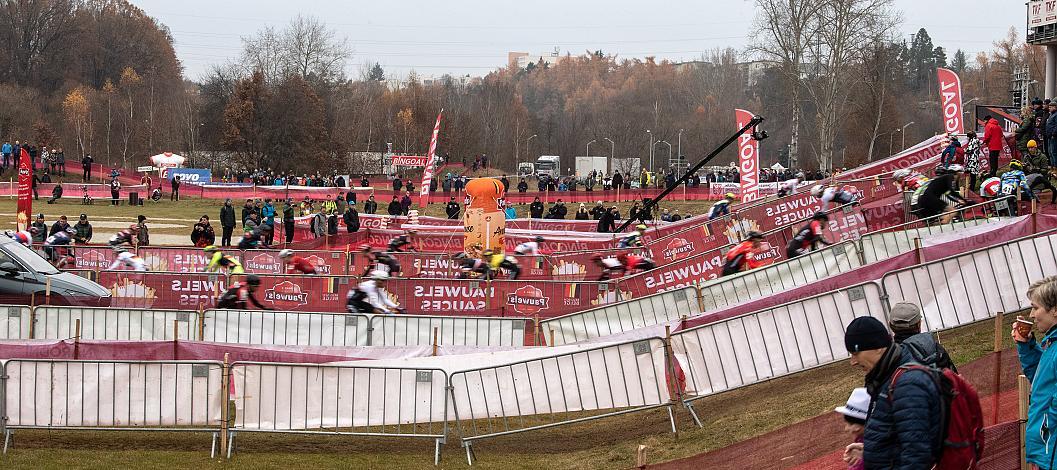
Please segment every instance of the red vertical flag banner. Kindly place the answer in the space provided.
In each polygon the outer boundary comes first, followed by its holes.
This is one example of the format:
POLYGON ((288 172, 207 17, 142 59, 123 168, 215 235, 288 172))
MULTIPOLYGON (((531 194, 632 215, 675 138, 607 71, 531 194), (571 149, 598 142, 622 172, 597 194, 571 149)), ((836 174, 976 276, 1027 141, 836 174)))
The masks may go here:
POLYGON ((427 156, 427 161, 423 171, 423 176, 420 187, 420 198, 419 205, 424 208, 428 205, 429 199, 430 187, 434 174, 436 163, 436 151, 441 121, 443 113, 443 108, 438 115, 432 135, 427 156))
MULTIPOLYGON (((753 139, 750 131, 741 135, 738 140, 738 164, 740 180, 741 198, 743 202, 751 201, 759 198, 759 144, 757 140, 753 139)), ((735 109, 735 115, 738 129, 744 127, 755 115, 751 112, 741 109, 735 109)))
POLYGON ((964 118, 960 80, 957 74, 953 71, 943 68, 937 68, 938 83, 940 88, 944 128, 945 132, 949 133, 964 134, 964 118))
POLYGON ((18 186, 17 215, 16 220, 17 230, 28 230, 30 223, 30 216, 32 212, 32 181, 33 177, 31 166, 30 156, 24 148, 22 148, 18 169, 18 186))

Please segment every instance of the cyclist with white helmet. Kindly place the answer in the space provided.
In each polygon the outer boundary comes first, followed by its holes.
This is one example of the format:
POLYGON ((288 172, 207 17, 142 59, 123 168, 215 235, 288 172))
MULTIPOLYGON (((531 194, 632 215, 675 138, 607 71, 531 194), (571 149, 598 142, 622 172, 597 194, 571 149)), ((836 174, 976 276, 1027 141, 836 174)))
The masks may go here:
POLYGON ((374 252, 369 244, 362 244, 359 248, 359 252, 366 256, 367 262, 363 272, 361 276, 368 276, 371 272, 376 271, 386 272, 391 276, 398 276, 401 272, 401 266, 398 260, 394 257, 384 252, 374 252))
POLYGON ((778 197, 783 197, 794 193, 798 185, 803 181, 805 177, 804 173, 800 172, 795 177, 781 183, 777 193, 778 197))
POLYGON ((730 214, 730 205, 737 199, 733 193, 727 193, 723 199, 713 204, 709 211, 708 216, 709 220, 725 216, 730 214))
POLYGON ((292 270, 294 272, 304 274, 316 274, 317 272, 315 266, 305 258, 295 255, 294 251, 289 249, 284 249, 279 252, 279 258, 283 261, 285 265, 289 267, 286 271, 292 270))
POLYGON ((892 173, 893 183, 899 191, 915 191, 926 183, 929 179, 920 173, 907 169, 899 169, 892 173))
POLYGON ((515 254, 520 255, 527 255, 538 256, 540 255, 539 246, 544 240, 542 236, 536 236, 533 241, 524 242, 516 246, 514 250, 515 254))
POLYGON ((857 198, 851 193, 835 187, 829 187, 821 185, 815 185, 811 190, 811 195, 820 200, 821 204, 820 211, 826 211, 831 203, 835 203, 839 206, 855 202, 857 198))
POLYGON ((69 247, 76 230, 73 226, 69 226, 64 230, 60 230, 47 238, 44 245, 44 251, 50 261, 54 263, 57 268, 61 269, 66 266, 74 264, 75 260, 72 252, 69 247))
MULTIPOLYGON (((964 170, 961 165, 951 165, 946 167, 942 166, 936 168, 935 177, 916 189, 911 196, 911 211, 921 219, 928 219, 950 211, 958 205, 964 205, 969 204, 958 192, 957 174, 964 170)), ((948 223, 956 214, 952 212, 941 218, 940 223, 948 223)))
POLYGON ((109 270, 116 270, 123 266, 135 271, 146 271, 148 270, 143 259, 123 246, 115 246, 113 250, 117 256, 109 268, 109 270))
POLYGON ((371 272, 370 276, 358 284, 356 288, 350 290, 347 296, 347 310, 351 313, 372 313, 389 314, 402 313, 403 309, 393 301, 385 287, 390 277, 385 271, 376 270, 371 272))

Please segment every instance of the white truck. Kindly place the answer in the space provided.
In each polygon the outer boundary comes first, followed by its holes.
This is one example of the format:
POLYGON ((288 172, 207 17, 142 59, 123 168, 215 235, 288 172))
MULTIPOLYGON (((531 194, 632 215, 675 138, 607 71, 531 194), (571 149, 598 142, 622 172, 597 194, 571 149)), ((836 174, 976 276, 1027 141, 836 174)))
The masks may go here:
POLYGON ((608 157, 603 156, 575 156, 575 173, 578 177, 583 178, 590 174, 593 170, 604 175, 607 174, 608 157))
POLYGON ((538 177, 544 175, 552 177, 556 177, 560 176, 560 156, 545 156, 547 155, 538 157, 536 164, 536 173, 538 177))

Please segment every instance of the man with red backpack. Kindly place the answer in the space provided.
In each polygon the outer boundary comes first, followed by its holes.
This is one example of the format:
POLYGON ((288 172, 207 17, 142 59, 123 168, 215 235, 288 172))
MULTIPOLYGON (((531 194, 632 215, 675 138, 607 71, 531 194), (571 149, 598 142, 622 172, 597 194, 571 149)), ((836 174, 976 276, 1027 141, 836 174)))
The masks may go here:
MULTIPOLYGON (((940 369, 936 365, 919 362, 926 359, 916 357, 914 348, 893 342, 891 334, 880 321, 872 317, 858 317, 846 327, 845 340, 847 350, 851 355, 851 364, 866 371, 865 383, 872 400, 862 443, 849 446, 849 453, 859 446, 866 469, 883 468, 914 469, 973 469, 983 447, 982 430, 982 415, 977 394, 970 384, 950 368, 940 369)), ((929 335, 921 334, 913 338, 922 342, 929 335)))

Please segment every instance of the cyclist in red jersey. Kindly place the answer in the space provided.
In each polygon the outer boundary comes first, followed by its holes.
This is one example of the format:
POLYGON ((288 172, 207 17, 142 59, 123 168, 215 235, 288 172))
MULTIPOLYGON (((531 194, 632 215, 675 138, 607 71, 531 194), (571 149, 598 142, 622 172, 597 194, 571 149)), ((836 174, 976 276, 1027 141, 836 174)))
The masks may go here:
POLYGON ((828 216, 823 212, 816 212, 809 223, 802 227, 788 244, 786 248, 786 252, 787 258, 791 259, 800 256, 816 249, 818 242, 827 245, 833 244, 826 240, 823 235, 828 216))
POLYGON ((755 269, 761 265, 753 256, 761 251, 763 235, 756 231, 751 231, 747 234, 747 238, 730 250, 725 256, 725 262, 722 272, 722 276, 732 275, 740 272, 755 269))
POLYGON ((279 255, 280 259, 294 271, 303 274, 316 274, 317 272, 315 266, 310 262, 304 258, 294 254, 293 250, 285 249, 280 251, 279 255))

